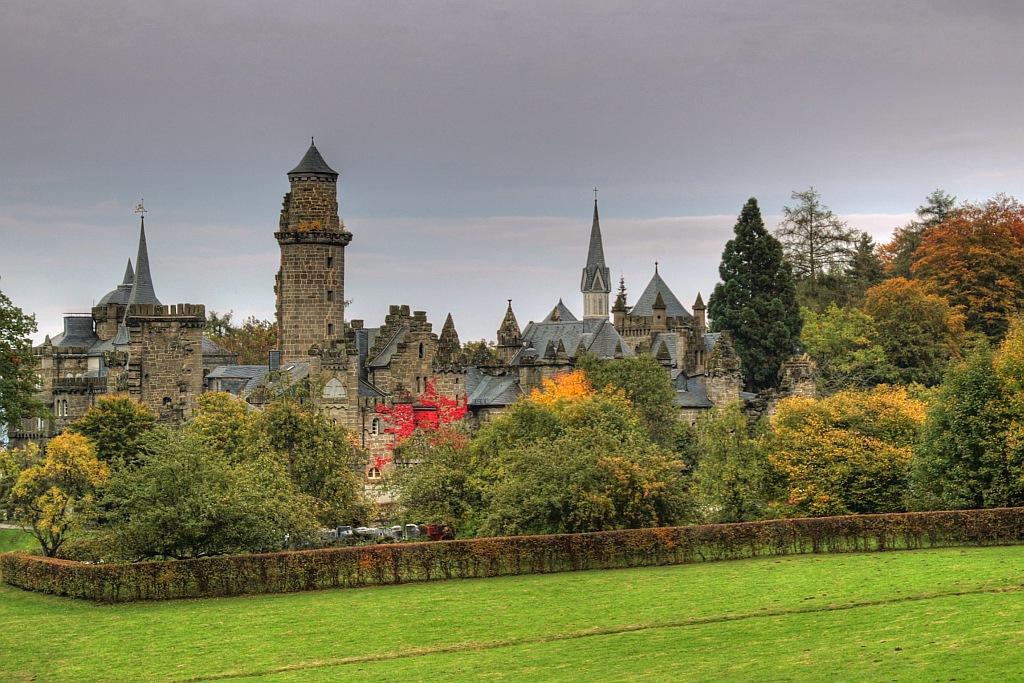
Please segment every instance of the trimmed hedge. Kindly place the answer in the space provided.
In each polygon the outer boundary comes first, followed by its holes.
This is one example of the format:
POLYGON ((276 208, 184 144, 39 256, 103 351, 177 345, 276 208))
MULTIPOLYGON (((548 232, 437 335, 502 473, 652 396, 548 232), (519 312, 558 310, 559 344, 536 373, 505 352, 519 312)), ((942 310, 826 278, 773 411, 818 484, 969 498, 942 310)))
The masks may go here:
POLYGON ((567 535, 529 536, 378 545, 185 560, 114 564, 88 564, 17 553, 0 555, 0 570, 6 583, 24 589, 103 602, 228 596, 367 586, 447 579, 692 563, 775 555, 1011 544, 1024 542, 1024 508, 790 519, 719 525, 627 530, 567 535))

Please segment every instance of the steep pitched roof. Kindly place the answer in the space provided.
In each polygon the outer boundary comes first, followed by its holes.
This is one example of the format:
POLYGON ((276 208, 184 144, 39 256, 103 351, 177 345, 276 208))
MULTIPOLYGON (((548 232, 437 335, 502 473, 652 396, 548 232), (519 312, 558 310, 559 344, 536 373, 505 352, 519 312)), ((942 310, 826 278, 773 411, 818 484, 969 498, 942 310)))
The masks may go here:
POLYGON ((593 220, 587 259, 582 275, 581 293, 611 293, 610 269, 605 264, 602 239, 600 229, 597 200, 595 199, 593 220))
POLYGON ((148 253, 144 225, 144 216, 140 216, 140 234, 135 275, 128 301, 129 304, 144 304, 161 305, 156 296, 150 270, 148 253))
POLYGON ((546 321, 529 323, 523 332, 523 341, 529 345, 513 357, 512 364, 516 364, 519 360, 545 353, 549 348, 554 349, 563 348, 567 354, 576 355, 581 349, 604 358, 611 358, 635 355, 609 320, 602 319, 585 319, 559 322, 546 321))
POLYGON ((687 318, 692 316, 681 303, 660 276, 656 265, 655 272, 651 280, 630 311, 630 315, 637 316, 652 316, 654 306, 660 294, 666 309, 666 316, 687 318))
POLYGON ((339 174, 330 167, 325 161, 313 143, 311 138, 311 145, 298 165, 289 172, 288 175, 322 175, 337 178, 339 174))
POLYGON ((567 306, 565 306, 561 298, 558 303, 542 322, 574 322, 578 320, 567 306))

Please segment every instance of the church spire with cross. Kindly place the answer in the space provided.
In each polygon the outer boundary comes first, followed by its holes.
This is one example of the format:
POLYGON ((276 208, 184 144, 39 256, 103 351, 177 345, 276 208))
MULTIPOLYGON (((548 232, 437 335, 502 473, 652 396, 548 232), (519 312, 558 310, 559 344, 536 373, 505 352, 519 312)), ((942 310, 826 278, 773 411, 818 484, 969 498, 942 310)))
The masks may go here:
POLYGON ((599 219, 597 195, 598 189, 594 188, 595 195, 593 219, 586 265, 582 270, 581 289, 584 299, 584 311, 583 318, 607 319, 609 315, 609 296, 611 291, 610 270, 605 263, 599 219))

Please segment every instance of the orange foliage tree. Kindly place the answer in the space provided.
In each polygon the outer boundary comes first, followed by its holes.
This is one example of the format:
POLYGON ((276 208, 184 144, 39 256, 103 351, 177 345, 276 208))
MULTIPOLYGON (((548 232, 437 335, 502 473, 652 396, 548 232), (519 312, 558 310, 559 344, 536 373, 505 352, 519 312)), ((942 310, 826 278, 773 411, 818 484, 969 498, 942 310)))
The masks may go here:
POLYGON ((1010 316, 1021 309, 1024 302, 1024 208, 1013 198, 1003 194, 980 204, 966 204, 948 215, 943 222, 923 234, 921 246, 914 253, 912 273, 930 289, 943 295, 964 312, 967 330, 981 332, 995 340, 1001 339, 1007 331, 1010 316))

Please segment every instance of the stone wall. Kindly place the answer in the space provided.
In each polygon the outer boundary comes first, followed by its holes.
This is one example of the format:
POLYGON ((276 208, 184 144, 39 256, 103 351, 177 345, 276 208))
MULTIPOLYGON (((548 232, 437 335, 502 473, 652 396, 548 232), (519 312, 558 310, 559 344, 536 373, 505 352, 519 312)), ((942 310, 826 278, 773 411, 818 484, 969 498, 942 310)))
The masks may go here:
POLYGON ((179 423, 189 419, 203 387, 202 354, 202 334, 205 322, 205 307, 201 305, 179 304, 170 306, 131 305, 126 319, 131 339, 131 349, 128 366, 128 394, 133 400, 145 404, 162 422, 179 423))

